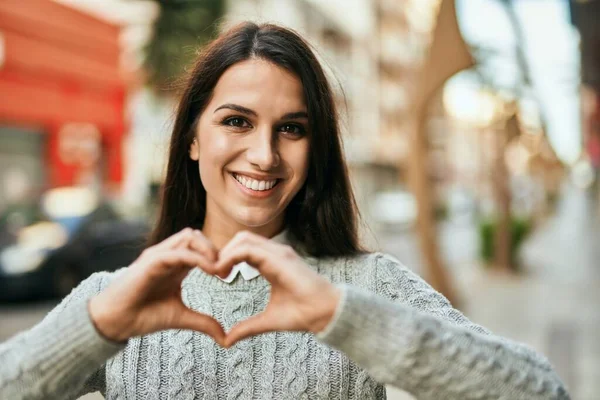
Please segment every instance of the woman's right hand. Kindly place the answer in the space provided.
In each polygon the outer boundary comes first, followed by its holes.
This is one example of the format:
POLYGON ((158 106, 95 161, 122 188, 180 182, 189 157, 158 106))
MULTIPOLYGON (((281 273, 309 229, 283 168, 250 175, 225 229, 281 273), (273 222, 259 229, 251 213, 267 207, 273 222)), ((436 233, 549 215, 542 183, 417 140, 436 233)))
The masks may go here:
POLYGON ((201 232, 186 228, 154 246, 148 248, 114 281, 103 291, 92 299, 89 304, 89 312, 96 329, 109 340, 122 342, 132 337, 168 329, 187 329, 202 332, 211 336, 219 345, 224 343, 225 334, 221 325, 211 317, 191 310, 183 302, 181 296, 181 283, 190 270, 198 266, 205 270, 211 270, 217 258, 217 252, 209 240, 204 237, 201 232))

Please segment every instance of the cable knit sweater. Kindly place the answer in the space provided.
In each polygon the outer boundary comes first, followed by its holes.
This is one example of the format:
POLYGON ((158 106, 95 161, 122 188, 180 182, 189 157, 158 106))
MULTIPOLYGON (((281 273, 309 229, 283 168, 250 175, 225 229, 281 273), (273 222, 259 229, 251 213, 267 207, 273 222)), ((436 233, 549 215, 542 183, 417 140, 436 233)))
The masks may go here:
MULTIPOLYGON (((546 360, 526 347, 494 336, 483 328, 472 323, 421 279, 394 259, 381 253, 331 259, 305 259, 310 266, 342 288, 342 299, 332 322, 317 336, 307 333, 281 332, 260 335, 240 342, 230 349, 221 348, 205 335, 185 330, 170 330, 131 339, 124 345, 109 342, 99 335, 90 320, 87 308, 88 300, 107 286, 112 279, 118 279, 119 273, 96 273, 81 284, 37 326, 0 345, 0 399, 73 399, 88 392, 100 390, 107 399, 382 399, 386 397, 384 383, 393 384, 411 393, 418 399, 569 399, 566 391, 546 360)), ((228 284, 194 269, 183 282, 182 297, 190 308, 215 316, 228 330, 237 322, 264 309, 269 297, 269 283, 262 277, 247 281, 238 276, 234 282, 228 284)))

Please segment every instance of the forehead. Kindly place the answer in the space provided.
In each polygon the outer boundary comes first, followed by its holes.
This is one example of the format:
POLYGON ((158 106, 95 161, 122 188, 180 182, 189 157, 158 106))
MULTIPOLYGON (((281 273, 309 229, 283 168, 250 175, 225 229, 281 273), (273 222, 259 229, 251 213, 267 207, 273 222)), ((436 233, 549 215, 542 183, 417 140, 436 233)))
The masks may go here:
POLYGON ((261 108, 269 108, 273 111, 282 111, 286 112, 306 110, 303 88, 299 78, 294 74, 285 69, 267 61, 259 59, 250 59, 233 65, 225 71, 215 86, 211 102, 217 106, 224 103, 233 103, 254 109, 259 112, 261 108))

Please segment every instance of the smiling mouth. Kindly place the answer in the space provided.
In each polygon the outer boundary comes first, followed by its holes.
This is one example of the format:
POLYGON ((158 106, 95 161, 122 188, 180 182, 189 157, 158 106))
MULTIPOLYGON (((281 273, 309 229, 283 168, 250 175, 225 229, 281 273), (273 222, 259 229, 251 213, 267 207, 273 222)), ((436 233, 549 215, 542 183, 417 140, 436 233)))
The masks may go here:
POLYGON ((241 185, 250 190, 257 191, 257 192, 268 191, 274 188, 282 179, 263 180, 259 180, 248 177, 240 174, 232 173, 232 175, 241 185))

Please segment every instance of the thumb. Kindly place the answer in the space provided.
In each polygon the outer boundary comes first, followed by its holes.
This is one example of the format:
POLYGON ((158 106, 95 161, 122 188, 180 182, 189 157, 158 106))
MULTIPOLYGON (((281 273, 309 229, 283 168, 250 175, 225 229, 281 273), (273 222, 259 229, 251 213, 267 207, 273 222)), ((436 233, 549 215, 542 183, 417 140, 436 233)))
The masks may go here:
POLYGON ((252 336, 273 331, 276 330, 276 326, 266 312, 262 312, 247 319, 235 325, 226 335, 224 347, 228 348, 230 347, 239 341, 252 336))
POLYGON ((224 346, 225 338, 225 333, 223 328, 217 320, 207 315, 193 311, 184 305, 183 304, 181 310, 179 313, 179 318, 171 328, 172 329, 183 329, 192 330, 204 333, 212 337, 219 345, 224 346))

